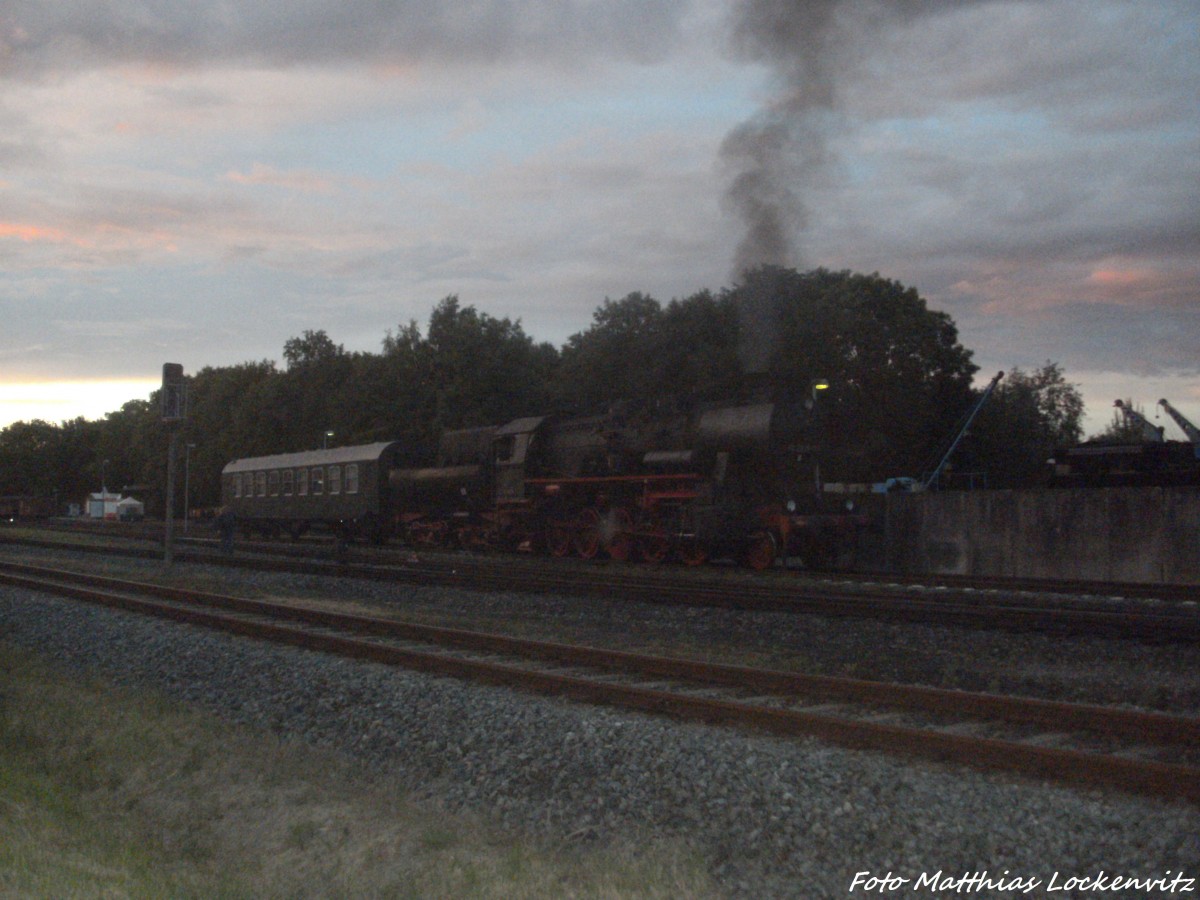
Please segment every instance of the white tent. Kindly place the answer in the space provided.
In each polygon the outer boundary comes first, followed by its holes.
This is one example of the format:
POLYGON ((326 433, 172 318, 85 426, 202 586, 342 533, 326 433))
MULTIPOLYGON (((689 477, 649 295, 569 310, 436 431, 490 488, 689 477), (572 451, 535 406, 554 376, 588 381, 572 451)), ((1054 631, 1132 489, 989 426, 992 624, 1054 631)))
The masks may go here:
POLYGON ((144 503, 131 497, 124 497, 116 505, 117 518, 122 521, 139 521, 144 518, 144 503))

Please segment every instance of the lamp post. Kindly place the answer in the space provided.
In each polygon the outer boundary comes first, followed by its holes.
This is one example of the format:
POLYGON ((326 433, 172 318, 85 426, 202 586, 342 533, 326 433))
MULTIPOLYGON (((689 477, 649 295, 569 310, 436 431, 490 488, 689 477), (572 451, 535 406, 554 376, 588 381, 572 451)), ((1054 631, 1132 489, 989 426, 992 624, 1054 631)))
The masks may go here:
POLYGON ((100 497, 101 523, 103 524, 106 520, 107 489, 106 486, 106 468, 111 460, 103 459, 101 465, 101 488, 100 497))
MULTIPOLYGON (((827 379, 821 378, 816 378, 811 382, 810 391, 810 397, 807 402, 810 412, 814 411, 819 393, 828 389, 830 385, 827 379)), ((818 500, 822 492, 822 486, 818 451, 814 456, 814 488, 818 500)))
POLYGON ((331 431, 325 431, 323 437, 323 450, 328 448, 328 442, 330 438, 334 436, 335 432, 331 431))
POLYGON ((181 364, 166 362, 163 366, 163 380, 160 394, 161 420, 168 432, 167 465, 167 480, 165 496, 164 537, 164 565, 172 565, 174 552, 173 537, 175 486, 177 459, 177 448, 181 427, 187 418, 187 385, 181 364))
POLYGON ((815 405, 819 392, 827 390, 830 386, 827 380, 823 378, 817 378, 812 381, 810 393, 811 397, 810 402, 810 406, 815 405))

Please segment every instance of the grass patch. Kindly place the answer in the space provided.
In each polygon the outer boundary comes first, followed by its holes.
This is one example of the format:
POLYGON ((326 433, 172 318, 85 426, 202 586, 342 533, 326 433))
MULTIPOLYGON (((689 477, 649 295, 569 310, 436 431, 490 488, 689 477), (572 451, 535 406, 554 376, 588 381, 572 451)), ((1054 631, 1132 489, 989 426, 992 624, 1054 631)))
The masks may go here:
POLYGON ((268 897, 700 897, 718 894, 696 854, 676 844, 652 841, 594 848, 548 842, 504 831, 474 817, 448 814, 407 798, 384 778, 364 773, 342 758, 287 743, 143 693, 115 689, 102 683, 63 675, 31 655, 0 642, 0 895, 7 897, 255 898, 268 897))

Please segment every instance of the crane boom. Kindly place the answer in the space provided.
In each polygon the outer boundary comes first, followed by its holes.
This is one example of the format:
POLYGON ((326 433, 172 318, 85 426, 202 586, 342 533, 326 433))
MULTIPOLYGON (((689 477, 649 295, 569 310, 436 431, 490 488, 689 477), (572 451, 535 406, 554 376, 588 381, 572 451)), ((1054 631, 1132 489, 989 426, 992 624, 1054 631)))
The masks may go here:
POLYGON ((1200 444, 1200 428, 1198 428, 1181 413, 1176 409, 1165 399, 1161 399, 1157 402, 1164 409, 1186 434, 1190 442, 1194 444, 1200 444))
POLYGON ((1160 443, 1164 441, 1163 435, 1164 429, 1151 423, 1144 415, 1118 398, 1114 403, 1114 407, 1120 409, 1127 424, 1131 423, 1141 430, 1144 441, 1152 443, 1160 443))
POLYGON ((977 415, 986 403, 1005 373, 1000 371, 982 392, 980 396, 959 421, 956 425, 948 446, 932 473, 925 476, 920 483, 921 489, 927 489, 937 484, 940 477, 952 455, 977 415))

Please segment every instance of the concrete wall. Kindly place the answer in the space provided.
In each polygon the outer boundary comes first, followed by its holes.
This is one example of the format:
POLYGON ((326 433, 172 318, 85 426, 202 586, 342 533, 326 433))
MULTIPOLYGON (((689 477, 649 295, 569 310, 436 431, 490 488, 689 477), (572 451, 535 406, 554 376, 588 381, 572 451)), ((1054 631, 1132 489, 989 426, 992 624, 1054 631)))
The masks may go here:
POLYGON ((883 533, 889 570, 905 574, 938 573, 1200 584, 1200 487, 948 492, 888 495, 885 507, 883 533))

